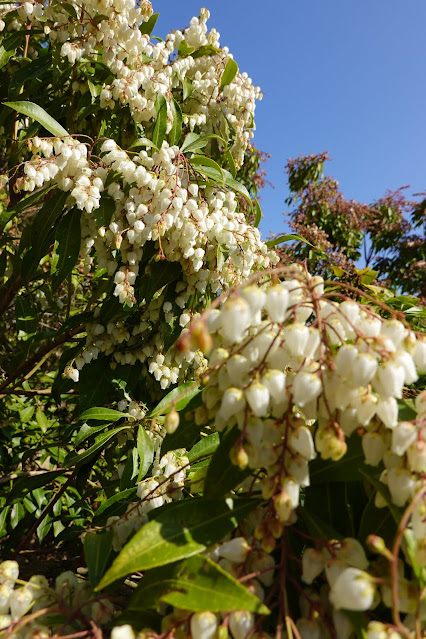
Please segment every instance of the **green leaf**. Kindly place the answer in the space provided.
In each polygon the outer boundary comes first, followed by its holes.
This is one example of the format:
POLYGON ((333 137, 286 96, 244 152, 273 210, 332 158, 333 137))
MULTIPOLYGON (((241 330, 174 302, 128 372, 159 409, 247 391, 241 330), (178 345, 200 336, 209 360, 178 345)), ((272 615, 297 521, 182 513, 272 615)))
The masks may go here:
POLYGON ((52 58, 51 54, 47 54, 33 60, 30 63, 23 66, 12 76, 9 87, 9 98, 13 99, 13 98, 18 95, 21 89, 26 81, 35 79, 39 80, 50 71, 52 63, 52 58))
POLYGON ((164 140, 166 134, 167 124, 167 102, 163 94, 158 94, 156 101, 156 107, 157 117, 155 123, 152 137, 152 141, 157 148, 160 149, 164 140))
POLYGON ((142 23, 139 28, 142 34, 151 35, 159 16, 159 13, 155 13, 151 15, 151 17, 146 21, 142 22, 142 23))
POLYGON ((169 392, 150 413, 148 417, 153 417, 159 415, 164 415, 168 413, 174 405, 176 411, 184 409, 191 400, 193 398, 200 392, 200 389, 196 382, 189 381, 184 383, 178 387, 169 392))
POLYGON ((5 210, 0 213, 0 234, 2 233, 7 223, 15 216, 20 212, 33 205, 43 196, 54 187, 53 185, 41 189, 24 198, 23 198, 10 209, 9 210, 5 210))
POLYGON ((190 158, 191 165, 197 167, 197 171, 198 171, 208 176, 206 177, 212 178, 219 182, 223 184, 224 180, 224 173, 220 166, 213 160, 209 157, 200 155, 197 155, 190 158))
POLYGON ((383 538, 387 546, 391 545, 394 539, 397 529, 397 525, 389 511, 375 506, 375 494, 373 494, 363 511, 357 537, 362 544, 365 545, 367 537, 371 534, 377 535, 383 538))
POLYGON ((24 295, 18 295, 15 299, 15 317, 18 330, 21 330, 28 334, 34 333, 37 329, 38 323, 38 318, 37 311, 30 298, 24 295))
POLYGON ((129 148, 129 150, 135 148, 147 147, 151 147, 156 149, 158 148, 154 143, 153 141, 145 137, 140 137, 134 142, 132 144, 129 148))
POLYGON ((296 234, 286 234, 288 235, 283 235, 266 242, 266 247, 271 248, 275 246, 288 241, 293 240, 299 241, 304 243, 315 248, 310 242, 300 235, 296 234))
POLYGON ((35 252, 35 256, 40 259, 47 251, 50 244, 49 233, 59 217, 62 213, 64 206, 69 194, 58 189, 49 200, 45 202, 34 218, 31 228, 31 233, 32 247, 35 252))
POLYGON ((220 92, 227 85, 231 83, 238 71, 238 65, 233 59, 229 58, 222 74, 220 85, 220 92))
POLYGON ((160 601, 191 612, 199 612, 207 610, 217 613, 224 611, 246 610, 260 614, 269 614, 268 608, 255 596, 226 571, 206 557, 196 556, 176 563, 151 570, 142 579, 132 596, 129 605, 129 609, 138 610, 157 607, 160 601))
POLYGON ((98 433, 101 430, 105 429, 110 425, 105 423, 98 425, 94 426, 90 426, 86 423, 82 425, 73 441, 74 448, 78 447, 82 442, 86 440, 94 434, 98 433))
POLYGON ((241 431, 236 426, 226 433, 225 433, 210 462, 206 477, 204 488, 204 497, 207 499, 216 499, 224 495, 234 488, 253 472, 251 469, 242 470, 237 466, 233 465, 230 458, 230 453, 234 445, 241 435, 241 431))
POLYGON ((388 488, 380 481, 377 475, 377 469, 365 466, 362 468, 360 468, 360 472, 371 485, 382 495, 396 524, 399 525, 403 515, 404 510, 394 505, 388 488))
POLYGON ((204 437, 191 448, 187 455, 189 462, 192 463, 196 460, 201 458, 206 457, 214 453, 219 446, 220 442, 219 434, 215 432, 208 436, 204 437))
POLYGON ((343 614, 347 617, 354 629, 355 630, 357 639, 367 639, 367 628, 369 620, 365 613, 356 611, 346 610, 342 610, 343 614))
POLYGON ((318 458, 310 463, 310 480, 312 485, 322 483, 360 481, 361 479, 360 473, 364 463, 364 454, 362 448, 361 439, 355 432, 347 441, 348 448, 346 453, 339 461, 325 460, 318 458))
POLYGON ((137 494, 137 487, 132 487, 115 494, 107 500, 103 500, 94 515, 94 521, 96 521, 96 525, 106 521, 110 516, 121 516, 126 510, 129 504, 134 502, 137 494))
POLYGON ((115 202, 112 197, 107 194, 103 194, 101 198, 99 208, 94 210, 93 214, 96 221, 98 227, 107 227, 110 223, 113 216, 115 212, 116 207, 115 202))
POLYGON ((82 421, 95 420, 99 420, 111 422, 115 422, 122 418, 131 419, 133 418, 127 413, 122 412, 112 409, 101 407, 94 407, 87 410, 80 414, 78 420, 82 421))
POLYGON ((190 81, 185 78, 182 78, 179 76, 180 81, 182 85, 183 93, 183 101, 184 101, 191 97, 195 89, 193 85, 190 81))
POLYGON ((181 56, 187 56, 194 52, 196 47, 188 45, 188 43, 184 40, 182 40, 178 48, 178 54, 181 56))
POLYGON ((29 101, 17 101, 15 102, 4 102, 3 104, 20 113, 37 121, 48 131, 55 136, 61 137, 69 135, 67 131, 52 117, 41 107, 29 101))
POLYGON ((92 589, 96 586, 103 575, 111 553, 113 537, 113 531, 110 529, 102 533, 88 532, 84 535, 84 539, 83 543, 85 559, 89 574, 89 579, 92 589))
POLYGON ((154 449, 152 441, 148 435, 145 429, 142 425, 139 425, 138 431, 137 442, 137 449, 140 460, 140 464, 138 476, 138 482, 142 480, 145 476, 153 461, 154 457, 154 449))
POLYGON ((15 54, 18 47, 20 43, 23 38, 24 33, 23 35, 20 31, 19 33, 15 33, 8 37, 4 39, 2 44, 0 47, 0 68, 4 67, 15 54))
POLYGON ((233 179, 235 179, 237 171, 234 159, 230 150, 228 150, 225 155, 227 161, 229 166, 229 169, 233 179))
POLYGON ((139 294, 141 299, 145 299, 150 302, 156 292, 180 277, 181 273, 181 268, 179 264, 175 262, 163 261, 155 261, 148 265, 144 273, 139 277, 139 294))
POLYGON ((113 582, 135 571, 146 570, 167 564, 199 553, 231 532, 248 513, 260 503, 258 499, 225 500, 205 501, 199 498, 173 502, 154 511, 150 522, 144 525, 124 547, 96 589, 101 590, 113 582))
POLYGON ((256 197, 253 198, 254 201, 255 215, 255 221, 254 226, 257 228, 259 225, 262 217, 262 213, 260 205, 256 197))
POLYGON ((97 437, 94 444, 88 449, 80 453, 70 453, 65 459, 63 463, 64 467, 68 468, 72 466, 81 466, 81 464, 89 458, 102 451, 107 445, 118 433, 129 429, 129 426, 121 426, 105 433, 97 437))
POLYGON ((46 471, 46 472, 30 476, 23 476, 14 481, 13 486, 7 497, 7 503, 10 504, 16 499, 22 500, 25 495, 32 491, 49 484, 58 477, 64 475, 64 470, 56 470, 54 471, 46 471))
POLYGON ((247 201, 251 208, 252 205, 252 201, 249 193, 246 187, 242 183, 238 181, 233 179, 232 175, 228 171, 224 170, 225 178, 225 185, 232 189, 234 191, 243 196, 247 201))
POLYGON ((170 103, 170 108, 172 116, 172 127, 168 135, 169 145, 171 146, 178 145, 182 132, 182 112, 180 106, 176 100, 173 97, 170 103))
POLYGON ((185 152, 187 153, 196 151, 201 149, 205 147, 210 140, 214 138, 222 141, 226 146, 226 143, 221 136, 214 134, 210 134, 202 136, 191 131, 185 138, 181 147, 181 152, 185 152))
POLYGON ((45 412, 39 407, 36 412, 36 420, 39 426, 43 433, 47 432, 50 423, 51 423, 46 416, 45 412))
POLYGON ((312 537, 332 540, 333 539, 339 540, 344 537, 333 527, 329 524, 325 522, 317 515, 311 512, 307 508, 303 507, 298 509, 298 513, 303 521, 309 533, 312 537))
POLYGON ((55 235, 56 246, 55 251, 58 256, 55 272, 52 275, 52 292, 55 292, 62 283, 72 271, 79 258, 81 239, 81 211, 74 207, 70 212, 61 219, 57 227, 55 235))
POLYGON ((106 376, 105 371, 107 365, 104 356, 97 359, 84 366, 80 373, 79 391, 80 389, 79 407, 82 412, 92 407, 105 403, 111 388, 106 376))
POLYGON ((61 8, 65 9, 65 10, 73 19, 77 19, 77 17, 78 17, 75 9, 73 5, 69 3, 65 2, 61 2, 61 8))

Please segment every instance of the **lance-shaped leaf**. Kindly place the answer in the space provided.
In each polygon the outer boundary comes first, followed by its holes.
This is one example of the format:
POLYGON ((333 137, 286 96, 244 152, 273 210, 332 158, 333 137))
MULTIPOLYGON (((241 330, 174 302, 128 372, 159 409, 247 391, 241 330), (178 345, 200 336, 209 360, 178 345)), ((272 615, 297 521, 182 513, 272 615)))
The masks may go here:
POLYGON ((140 463, 138 477, 138 481, 141 481, 146 474, 153 461, 154 455, 154 449, 152 441, 149 437, 145 429, 142 425, 139 425, 138 431, 137 442, 137 451, 140 459, 140 463))
POLYGON ((302 242, 308 245, 314 247, 311 243, 299 234, 287 234, 278 237, 266 242, 267 248, 271 248, 278 245, 288 241, 294 240, 302 242))
POLYGON ((88 569, 90 585, 94 587, 97 585, 105 570, 112 549, 113 533, 112 529, 100 533, 92 532, 87 532, 84 537, 83 545, 85 558, 88 569))
POLYGON ((32 102, 26 101, 16 101, 14 102, 4 102, 3 104, 20 113, 37 121, 47 130, 55 136, 60 136, 60 137, 69 135, 67 131, 52 117, 41 107, 32 102))
POLYGON ((173 405, 177 411, 182 410, 200 391, 200 389, 196 382, 186 382, 169 392, 150 413, 149 417, 153 417, 159 415, 163 415, 169 412, 173 405))
POLYGON ((38 212, 33 221, 31 228, 31 234, 32 246, 37 256, 40 259, 49 246, 49 232, 61 214, 65 205, 69 193, 57 190, 54 194, 42 207, 38 212))
POLYGON ((182 132, 182 112, 180 107, 177 101, 173 98, 170 103, 170 107, 173 120, 172 123, 172 127, 168 135, 168 138, 170 146, 177 145, 180 139, 182 132))
POLYGON ((97 589, 103 589, 111 583, 136 571, 146 570, 174 562, 199 553, 231 532, 247 514, 261 502, 257 499, 247 498, 233 500, 219 500, 205 501, 201 499, 194 499, 170 503, 154 511, 150 522, 143 526, 125 546, 103 578, 97 589))
POLYGON ((208 558, 201 556, 196 556, 176 563, 151 570, 143 578, 130 600, 129 609, 134 610, 142 610, 156 607, 162 601, 178 608, 194 612, 199 612, 207 610, 214 612, 244 610, 261 614, 269 614, 268 608, 232 576, 208 558))
POLYGON ((94 407, 87 410, 80 414, 81 415, 77 418, 81 421, 95 420, 99 420, 113 422, 117 421, 122 418, 133 419, 128 413, 121 412, 116 410, 103 407, 94 407))
POLYGON ((238 66, 236 62, 231 58, 229 58, 224 70, 221 78, 220 89, 221 90, 227 85, 231 83, 235 76, 238 71, 238 66))
POLYGON ((60 285, 72 271, 78 260, 79 256, 81 241, 81 211, 74 207, 69 213, 62 218, 57 227, 55 237, 56 242, 55 251, 58 256, 55 272, 52 275, 52 291, 56 291, 60 285))
POLYGON ((152 137, 152 141, 157 148, 161 148, 163 142, 166 134, 167 122, 167 102, 163 94, 158 94, 156 102, 156 108, 157 116, 152 137))
POLYGON ((88 449, 80 453, 70 453, 64 461, 64 467, 67 468, 76 465, 80 466, 80 465, 91 457, 103 450, 118 433, 129 428, 128 426, 122 426, 107 432, 97 437, 94 444, 88 449))
POLYGON ((17 32, 4 39, 0 48, 0 69, 8 63, 10 58, 15 54, 18 47, 20 43, 24 36, 23 32, 17 32))

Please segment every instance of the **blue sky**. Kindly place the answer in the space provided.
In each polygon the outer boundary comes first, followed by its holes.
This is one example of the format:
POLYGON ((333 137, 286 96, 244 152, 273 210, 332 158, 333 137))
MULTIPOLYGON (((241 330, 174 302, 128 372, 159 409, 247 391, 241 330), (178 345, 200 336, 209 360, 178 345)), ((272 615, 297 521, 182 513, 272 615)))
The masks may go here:
POLYGON ((321 0, 210 0, 200 0, 153 0, 153 8, 161 14, 153 34, 164 36, 170 29, 184 28, 203 5, 211 11, 209 25, 221 32, 221 45, 227 45, 234 55, 241 71, 246 71, 262 89, 264 97, 256 109, 256 146, 272 155, 267 166, 268 178, 276 188, 267 187, 261 194, 264 217, 260 227, 264 235, 286 231, 283 215, 286 194, 284 169, 286 158, 328 150, 333 161, 326 164, 326 171, 337 179, 345 196, 367 202, 377 200, 388 188, 395 189, 406 184, 411 186, 407 194, 426 190, 426 49, 424 41, 426 22, 426 0, 321 0))

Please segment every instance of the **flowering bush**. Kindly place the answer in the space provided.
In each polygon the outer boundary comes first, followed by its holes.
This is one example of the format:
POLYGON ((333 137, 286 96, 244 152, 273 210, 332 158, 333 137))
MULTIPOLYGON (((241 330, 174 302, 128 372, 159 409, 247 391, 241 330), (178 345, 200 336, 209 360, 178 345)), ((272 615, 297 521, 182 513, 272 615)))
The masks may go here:
POLYGON ((0 638, 71 637, 233 639, 274 636, 301 639, 421 639, 425 622, 426 552, 426 347, 421 312, 385 304, 391 292, 327 281, 301 263, 278 267, 277 240, 264 243, 256 227, 261 215, 255 195, 259 178, 252 145, 255 103, 262 95, 208 26, 205 8, 184 31, 175 31, 163 40, 152 36, 157 16, 146 0, 94 0, 66 3, 33 1, 0 5, 2 196, 0 201, 2 353, 0 452, 4 474, 0 481, 0 533, 3 545, 0 573, 0 638))

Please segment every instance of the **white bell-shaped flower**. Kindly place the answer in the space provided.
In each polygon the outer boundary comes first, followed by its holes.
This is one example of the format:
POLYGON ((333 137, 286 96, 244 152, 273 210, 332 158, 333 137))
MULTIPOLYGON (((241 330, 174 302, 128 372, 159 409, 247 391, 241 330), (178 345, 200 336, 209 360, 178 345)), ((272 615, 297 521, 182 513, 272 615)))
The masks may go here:
POLYGON ((305 350, 309 337, 309 330, 306 325, 299 323, 296 323, 286 326, 283 332, 285 339, 285 343, 286 347, 291 354, 296 357, 305 356, 305 350))
POLYGON ((0 585, 0 615, 9 614, 9 602, 10 596, 13 591, 13 584, 9 583, 4 583, 0 585))
POLYGON ((396 399, 393 397, 389 397, 384 399, 382 397, 378 402, 376 408, 376 414, 381 420, 387 428, 393 428, 397 426, 398 422, 398 405, 396 399))
POLYGON ((403 367, 405 374, 405 384, 411 384, 418 380, 418 375, 416 369, 415 363, 411 355, 406 351, 398 351, 394 354, 394 358, 395 363, 400 365, 403 367))
POLYGON ((389 361, 384 363, 379 367, 373 382, 374 387, 381 396, 383 398, 391 397, 402 398, 402 391, 405 380, 405 372, 403 367, 393 361, 389 361))
POLYGON ((368 566, 368 561, 363 548, 359 541, 353 538, 345 538, 341 543, 337 551, 337 557, 345 562, 350 566, 357 568, 361 570, 366 570, 368 566))
POLYGON ((368 624, 366 635, 366 639, 390 639, 388 634, 386 625, 380 622, 373 621, 368 624))
POLYGON ((320 395, 322 388, 321 380, 317 374, 306 372, 303 370, 295 375, 291 389, 293 396, 293 401, 301 407, 315 399, 320 395))
POLYGON ((262 376, 262 383, 268 390, 272 399, 277 402, 283 399, 286 391, 286 376, 284 372, 276 369, 268 369, 266 373, 262 376))
POLYGON ((371 353, 359 353, 354 362, 350 377, 349 378, 352 384, 357 387, 366 387, 373 378, 376 373, 378 365, 376 358, 371 353))
POLYGON ((415 409, 419 416, 425 414, 426 412, 426 390, 424 390, 416 396, 415 401, 415 409))
POLYGON ((403 507, 413 496, 416 489, 416 482, 410 471, 403 468, 391 468, 387 474, 387 484, 394 504, 403 507))
POLYGON ((399 321, 395 319, 390 319, 383 321, 381 327, 380 334, 390 339, 393 343, 396 349, 398 349, 408 333, 407 328, 399 321))
POLYGON ((411 444, 416 441, 418 434, 416 426, 412 423, 407 421, 399 422, 392 432, 392 452, 399 456, 403 456, 411 444))
POLYGON ((247 611, 235 611, 230 614, 229 621, 229 628, 231 632, 234 639, 245 639, 252 628, 253 628, 255 620, 254 616, 251 612, 247 611))
POLYGON ((304 457, 309 461, 316 457, 316 453, 313 438, 310 430, 305 426, 301 426, 292 432, 289 439, 289 444, 292 449, 304 457))
POLYGON ((313 548, 308 548, 303 552, 302 561, 302 581, 307 584, 311 584, 318 575, 324 570, 325 564, 325 560, 324 556, 322 552, 313 548))
POLYGON ((203 612, 195 613, 191 616, 190 627, 192 639, 213 639, 216 635, 217 628, 218 624, 216 615, 211 612, 207 611, 203 612))
POLYGON ((226 390, 223 395, 221 405, 219 411, 220 416, 224 419, 227 420, 234 415, 244 408, 245 404, 245 399, 243 391, 239 388, 231 387, 226 390))
POLYGON ((284 522, 287 522, 292 512, 299 504, 299 500, 300 488, 298 483, 291 479, 286 479, 283 483, 281 493, 276 498, 274 502, 275 511, 280 520, 284 522))
POLYGON ((344 344, 338 351, 335 358, 334 362, 336 367, 336 373, 344 379, 351 378, 352 370, 353 370, 358 353, 358 349, 353 345, 344 344))
POLYGON ((366 432, 362 438, 362 447, 365 459, 365 463, 376 467, 382 460, 386 450, 386 443, 380 433, 376 432, 366 432))
POLYGON ((221 310, 221 318, 219 332, 227 343, 240 343, 242 340, 247 329, 250 325, 251 319, 251 313, 249 304, 245 300, 240 297, 233 299, 228 299, 223 306, 221 310))
POLYGON ((254 415, 258 417, 264 417, 267 413, 269 408, 270 396, 268 388, 260 382, 253 383, 244 391, 246 399, 254 415))
POLYGON ((0 584, 8 583, 13 586, 15 584, 15 580, 18 579, 19 573, 19 566, 17 562, 13 560, 6 560, 0 564, 0 584))
POLYGON ((225 558, 234 563, 238 564, 243 562, 246 558, 250 550, 250 547, 244 537, 237 537, 233 539, 220 545, 218 551, 220 556, 225 558))
POLYGON ((267 297, 266 293, 258 286, 254 285, 250 285, 241 290, 241 296, 248 302, 252 314, 251 321, 251 325, 258 325, 261 321, 262 310, 265 306, 266 301, 267 297))
POLYGON ((19 619, 28 612, 34 600, 32 591, 29 588, 23 587, 14 590, 11 594, 9 600, 10 609, 10 613, 13 619, 19 619))
POLYGON ((129 624, 124 624, 126 625, 118 626, 114 627, 111 632, 111 639, 135 639, 135 634, 132 628, 129 624))
POLYGON ((247 358, 242 355, 238 353, 229 358, 226 364, 226 368, 230 379, 235 386, 242 386, 246 382, 248 374, 250 370, 250 363, 247 358))
POLYGON ((413 358, 417 371, 421 374, 426 373, 426 340, 423 336, 423 338, 417 340, 415 345, 413 354, 413 358))
POLYGON ((350 567, 342 572, 337 579, 331 589, 329 597, 330 601, 336 609, 345 609, 358 611, 367 610, 372 606, 374 600, 375 588, 371 577, 365 572, 356 568, 350 567))
POLYGON ((361 426, 367 426, 370 422, 374 416, 376 412, 378 401, 378 397, 369 392, 358 397, 352 404, 356 408, 357 412, 358 421, 361 426))
POLYGON ((265 305, 266 311, 267 311, 271 321, 280 323, 285 320, 290 298, 288 291, 285 287, 280 284, 275 284, 268 289, 267 293, 267 297, 265 305))
POLYGON ((426 470, 426 442, 423 440, 419 440, 414 443, 408 448, 407 453, 408 464, 411 469, 416 472, 420 473, 424 473, 426 470))

